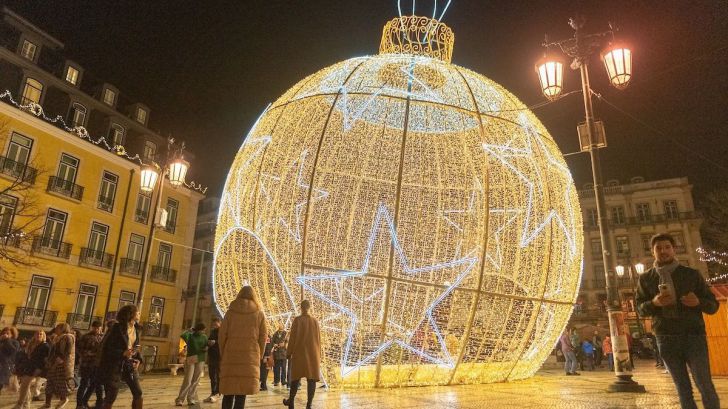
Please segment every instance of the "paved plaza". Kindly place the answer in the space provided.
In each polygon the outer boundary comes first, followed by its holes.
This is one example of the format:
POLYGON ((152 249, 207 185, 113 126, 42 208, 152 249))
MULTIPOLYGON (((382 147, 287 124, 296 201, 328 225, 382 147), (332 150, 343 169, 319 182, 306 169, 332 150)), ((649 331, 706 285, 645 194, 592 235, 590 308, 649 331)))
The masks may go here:
MULTIPOLYGON (((679 408, 679 403, 669 376, 654 368, 646 360, 638 364, 635 379, 647 387, 648 394, 615 394, 605 392, 607 384, 611 381, 613 375, 605 370, 592 372, 584 371, 581 376, 565 376, 561 370, 543 370, 531 379, 509 383, 439 387, 415 387, 392 389, 375 389, 355 391, 332 391, 318 390, 314 404, 316 409, 353 408, 390 408, 394 409, 417 408, 572 408, 596 409, 601 408, 679 408)), ((182 377, 173 377, 167 374, 145 375, 142 383, 145 397, 145 408, 172 408, 182 377)), ((281 401, 287 394, 287 389, 269 386, 269 390, 248 398, 245 408, 283 408, 281 401)), ((724 408, 728 408, 728 377, 719 377, 714 380, 724 408)), ((121 393, 115 408, 130 408, 131 395, 126 391, 121 393)), ((0 397, 0 408, 10 408, 17 394, 3 393, 0 397)), ((209 380, 205 378, 201 382, 200 399, 209 395, 209 380)), ((305 408, 305 386, 297 397, 297 408, 305 408)), ((207 409, 221 408, 221 402, 213 404, 200 403, 199 408, 207 409)), ((75 399, 66 408, 74 409, 75 399)), ((33 409, 41 406, 41 402, 34 402, 33 409)))

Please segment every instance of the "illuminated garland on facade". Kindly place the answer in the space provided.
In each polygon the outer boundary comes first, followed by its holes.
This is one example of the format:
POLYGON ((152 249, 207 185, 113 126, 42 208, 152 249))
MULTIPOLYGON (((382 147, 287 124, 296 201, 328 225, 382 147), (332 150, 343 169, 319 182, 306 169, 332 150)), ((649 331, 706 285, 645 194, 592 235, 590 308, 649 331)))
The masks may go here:
MULTIPOLYGON (((140 166, 144 164, 138 153, 131 157, 127 152, 126 148, 122 145, 109 144, 105 137, 102 136, 94 140, 89 134, 86 128, 82 126, 69 127, 61 115, 51 118, 46 116, 42 106, 37 103, 32 101, 27 104, 22 104, 16 101, 9 90, 5 90, 0 96, 0 100, 5 100, 19 109, 27 112, 34 116, 54 125, 61 125, 64 130, 90 142, 97 146, 103 147, 119 156, 123 157, 133 162, 137 162, 140 166)), ((206 194, 207 188, 193 181, 189 182, 184 182, 185 187, 206 194)))
POLYGON ((296 84, 261 114, 246 138, 231 167, 222 196, 215 241, 214 288, 217 306, 223 314, 244 283, 257 289, 271 326, 290 323, 302 298, 309 299, 322 328, 323 376, 332 387, 371 387, 496 382, 530 377, 549 355, 570 316, 581 276, 583 243, 581 214, 573 179, 558 148, 538 119, 514 96, 493 81, 442 59, 453 51, 439 49, 435 56, 425 46, 405 55, 387 49, 379 55, 349 59, 319 71, 296 84))

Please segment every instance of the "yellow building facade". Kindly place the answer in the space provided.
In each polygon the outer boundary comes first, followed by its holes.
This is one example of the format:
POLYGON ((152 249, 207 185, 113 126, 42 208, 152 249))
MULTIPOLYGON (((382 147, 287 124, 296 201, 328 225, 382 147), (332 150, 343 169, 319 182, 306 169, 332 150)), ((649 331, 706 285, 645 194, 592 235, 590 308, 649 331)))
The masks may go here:
POLYGON ((159 207, 166 210, 166 224, 155 228, 151 247, 147 251, 151 227, 154 222, 158 189, 149 195, 140 190, 140 165, 142 161, 160 161, 164 154, 164 138, 148 128, 149 108, 139 102, 127 104, 117 88, 108 83, 84 85, 82 68, 73 61, 59 59, 64 46, 25 19, 3 8, 0 24, 7 37, 0 47, 0 266, 0 327, 15 325, 25 337, 38 329, 50 330, 57 322, 67 322, 84 333, 93 321, 113 318, 120 307, 126 304, 139 304, 140 281, 147 271, 148 281, 142 298, 143 352, 149 357, 156 356, 147 365, 162 367, 174 361, 183 320, 183 289, 187 288, 198 203, 204 196, 197 190, 183 186, 174 189, 166 178, 159 207))

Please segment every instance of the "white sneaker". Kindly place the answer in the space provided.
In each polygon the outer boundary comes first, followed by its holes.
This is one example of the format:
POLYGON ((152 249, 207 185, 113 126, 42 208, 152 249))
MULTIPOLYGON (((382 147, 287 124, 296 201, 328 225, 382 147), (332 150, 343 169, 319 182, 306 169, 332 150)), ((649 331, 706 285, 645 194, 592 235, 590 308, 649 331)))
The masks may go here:
POLYGON ((217 402, 220 398, 220 395, 219 394, 215 395, 211 395, 202 402, 209 403, 213 403, 217 402))

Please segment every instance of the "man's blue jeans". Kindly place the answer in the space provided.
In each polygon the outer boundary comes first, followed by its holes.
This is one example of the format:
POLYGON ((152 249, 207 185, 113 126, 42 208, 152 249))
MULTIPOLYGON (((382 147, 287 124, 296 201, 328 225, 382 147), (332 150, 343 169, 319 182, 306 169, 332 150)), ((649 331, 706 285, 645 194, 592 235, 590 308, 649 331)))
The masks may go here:
POLYGON ((682 409, 697 409, 693 394, 688 368, 689 367, 696 385, 701 394, 703 404, 706 409, 720 409, 718 396, 711 378, 707 345, 706 335, 663 335, 656 338, 660 354, 676 386, 682 409))
POLYGON ((564 368, 566 373, 575 373, 576 371, 577 365, 578 363, 574 351, 568 351, 564 353, 565 360, 565 364, 564 368))

